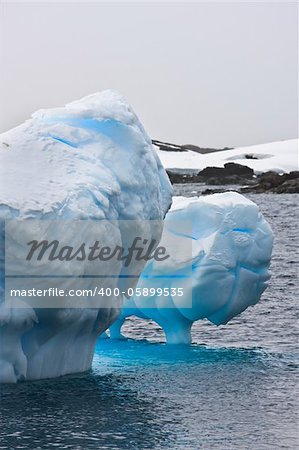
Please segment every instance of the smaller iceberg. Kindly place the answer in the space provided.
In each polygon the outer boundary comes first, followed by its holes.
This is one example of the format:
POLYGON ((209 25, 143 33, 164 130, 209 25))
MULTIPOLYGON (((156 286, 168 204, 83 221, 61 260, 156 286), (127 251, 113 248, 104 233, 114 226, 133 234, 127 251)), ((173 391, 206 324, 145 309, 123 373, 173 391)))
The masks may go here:
POLYGON ((202 319, 207 319, 216 325, 225 324, 248 307, 256 304, 267 287, 273 240, 273 235, 270 227, 255 203, 235 192, 228 192, 199 198, 174 197, 171 209, 166 216, 161 243, 165 234, 180 235, 180 245, 167 248, 171 252, 168 264, 162 267, 156 262, 149 262, 140 277, 137 287, 141 293, 154 286, 156 292, 161 292, 158 288, 176 293, 179 286, 184 286, 184 295, 157 295, 153 296, 143 295, 135 295, 124 302, 121 316, 110 327, 110 338, 121 339, 121 327, 127 317, 133 315, 146 319, 152 319, 163 328, 168 343, 191 343, 191 329, 193 322, 202 319), (190 265, 190 261, 180 255, 180 248, 192 246, 192 272, 191 283, 185 283, 181 277, 182 267, 190 265), (192 223, 190 232, 178 233, 176 223, 192 223))

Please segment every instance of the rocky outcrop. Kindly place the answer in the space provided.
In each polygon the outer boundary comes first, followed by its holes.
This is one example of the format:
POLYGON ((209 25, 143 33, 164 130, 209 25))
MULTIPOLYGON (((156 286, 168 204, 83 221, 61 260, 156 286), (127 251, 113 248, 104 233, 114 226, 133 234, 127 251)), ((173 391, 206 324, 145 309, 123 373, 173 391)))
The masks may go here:
POLYGON ((271 171, 261 174, 257 179, 257 183, 253 185, 242 188, 240 192, 250 192, 261 193, 265 192, 280 193, 299 193, 299 171, 292 171, 292 172, 280 175, 278 173, 271 171))
POLYGON ((183 152, 192 151, 198 153, 204 154, 209 153, 219 152, 220 151, 233 149, 231 147, 217 148, 201 147, 194 145, 190 144, 182 145, 174 144, 157 140, 152 140, 152 143, 157 146, 160 150, 167 151, 183 152))
POLYGON ((188 173, 179 173, 168 170, 166 171, 170 180, 172 184, 176 184, 197 183, 203 183, 204 179, 196 174, 188 173))
POLYGON ((186 150, 190 150, 195 152, 203 154, 210 153, 218 152, 232 149, 232 147, 216 148, 204 147, 200 147, 195 145, 189 144, 185 145, 183 145, 182 148, 186 150))
POLYGON ((172 183, 204 183, 210 185, 217 185, 238 184, 242 185, 250 183, 254 176, 254 170, 244 165, 234 163, 230 162, 225 164, 224 167, 207 167, 201 171, 197 173, 193 174, 183 173, 179 173, 171 171, 168 171, 169 178, 172 183))
MULTIPOLYGON (((188 173, 175 173, 168 170, 168 175, 172 184, 198 183, 210 186, 239 185, 235 190, 242 193, 250 192, 257 193, 265 193, 265 192, 281 194, 282 193, 299 193, 299 171, 293 171, 289 173, 279 174, 273 171, 269 171, 255 177, 252 169, 243 165, 232 163, 226 163, 224 168, 214 167, 208 167, 196 174, 188 173)), ((202 192, 203 195, 225 192, 228 188, 218 188, 212 189, 209 187, 202 192)))
POLYGON ((220 167, 207 167, 198 173, 199 177, 208 178, 217 177, 224 178, 233 176, 237 176, 243 178, 251 178, 254 174, 254 170, 247 166, 231 162, 224 164, 224 168, 220 167))

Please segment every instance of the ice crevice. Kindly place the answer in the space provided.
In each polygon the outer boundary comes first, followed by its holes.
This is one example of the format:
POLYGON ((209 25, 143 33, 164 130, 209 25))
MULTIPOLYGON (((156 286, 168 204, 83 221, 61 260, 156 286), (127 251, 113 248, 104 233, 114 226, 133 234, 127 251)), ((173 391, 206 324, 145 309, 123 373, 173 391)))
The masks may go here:
POLYGON ((60 138, 55 136, 53 136, 50 134, 49 133, 49 137, 52 138, 52 139, 65 144, 69 146, 74 148, 78 148, 79 147, 75 144, 65 139, 60 138))

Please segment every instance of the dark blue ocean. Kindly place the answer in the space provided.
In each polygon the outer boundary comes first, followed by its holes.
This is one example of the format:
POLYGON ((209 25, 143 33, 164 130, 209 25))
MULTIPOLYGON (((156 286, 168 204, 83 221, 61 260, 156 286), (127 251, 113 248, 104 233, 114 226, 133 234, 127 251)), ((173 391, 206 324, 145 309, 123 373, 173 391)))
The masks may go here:
MULTIPOLYGON (((123 342, 104 340, 98 341, 92 369, 89 373, 57 379, 1 386, 0 404, 1 410, 0 449, 126 449, 130 450, 157 449, 234 449, 238 450, 299 449, 298 410, 298 332, 297 325, 298 257, 298 195, 253 194, 248 196, 257 203, 273 228, 275 239, 270 285, 259 304, 248 310, 225 326, 217 327, 205 321, 198 321, 193 328, 193 346, 165 346, 163 333, 155 323, 132 318, 127 321, 123 330, 127 337, 137 339, 123 342)), ((176 186, 177 193, 189 195, 197 186, 176 186)))

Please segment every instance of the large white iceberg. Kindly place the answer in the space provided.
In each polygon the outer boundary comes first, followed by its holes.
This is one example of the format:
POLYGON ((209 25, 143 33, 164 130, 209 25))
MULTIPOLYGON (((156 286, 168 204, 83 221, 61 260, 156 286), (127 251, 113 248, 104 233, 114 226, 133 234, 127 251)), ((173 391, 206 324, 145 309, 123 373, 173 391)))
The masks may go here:
POLYGON ((186 254, 180 255, 180 249, 175 245, 169 248, 171 259, 167 265, 162 265, 154 261, 148 262, 138 283, 135 296, 125 301, 121 316, 110 328, 110 338, 122 339, 121 330, 122 324, 128 316, 133 315, 146 319, 152 319, 163 328, 168 343, 191 343, 191 328, 194 321, 205 318, 217 325, 225 324, 248 307, 257 303, 266 287, 269 276, 268 270, 272 251, 273 235, 270 227, 255 203, 237 193, 229 192, 197 198, 175 197, 172 208, 166 217, 162 239, 165 234, 178 234, 177 224, 191 222, 192 226, 189 231, 180 232, 180 247, 192 247, 191 263, 186 254), (181 278, 182 269, 191 264, 192 283, 188 283, 181 278), (178 286, 183 286, 185 295, 177 296, 178 286), (154 285, 153 296, 149 295, 154 285))
MULTIPOLYGON (((14 382, 21 379, 39 379, 87 370, 91 366, 96 337, 108 327, 120 312, 122 299, 118 294, 109 298, 109 308, 64 308, 54 309, 30 308, 24 299, 15 299, 16 304, 9 308, 4 301, 4 220, 24 221, 33 219, 50 220, 106 219, 110 221, 131 220, 161 222, 171 203, 172 187, 150 140, 132 109, 121 96, 111 91, 105 91, 71 103, 62 108, 37 111, 30 120, 0 136, 0 233, 0 382, 14 382)), ((162 230, 154 226, 146 231, 158 242, 162 230)), ((122 232, 116 229, 114 239, 116 244, 122 244, 122 232)), ((16 257, 15 265, 19 267, 17 242, 12 241, 16 257)), ((68 274, 68 264, 63 264, 61 275, 68 274)))

